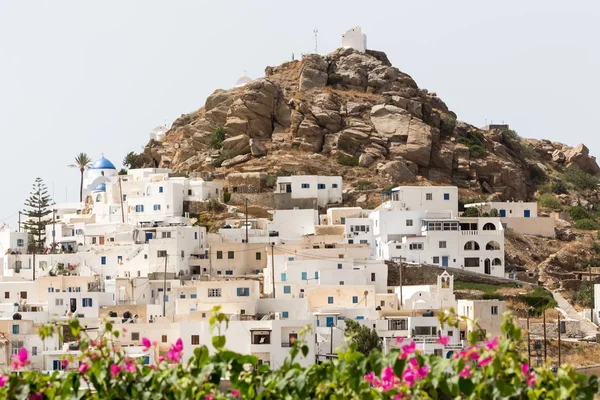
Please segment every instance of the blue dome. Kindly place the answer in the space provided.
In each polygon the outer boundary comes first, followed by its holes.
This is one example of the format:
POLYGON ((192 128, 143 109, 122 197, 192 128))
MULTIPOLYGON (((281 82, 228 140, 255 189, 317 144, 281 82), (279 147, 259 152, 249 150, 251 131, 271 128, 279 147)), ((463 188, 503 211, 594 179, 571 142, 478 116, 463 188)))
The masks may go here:
POLYGON ((107 159, 103 157, 102 157, 94 163, 91 167, 92 170, 109 169, 111 169, 116 170, 116 169, 113 163, 107 159))
POLYGON ((100 191, 105 192, 106 190, 106 185, 103 183, 98 185, 91 191, 100 191))

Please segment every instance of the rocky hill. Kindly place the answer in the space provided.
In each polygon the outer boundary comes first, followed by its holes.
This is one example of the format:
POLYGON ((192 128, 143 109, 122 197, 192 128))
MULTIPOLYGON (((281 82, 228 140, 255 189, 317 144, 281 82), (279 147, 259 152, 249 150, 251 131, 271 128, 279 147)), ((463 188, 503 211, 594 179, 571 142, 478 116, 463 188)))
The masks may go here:
POLYGON ((568 165, 576 165, 587 173, 600 176, 600 169, 584 145, 570 147, 564 144, 522 139, 507 127, 496 126, 483 130, 461 121, 436 94, 420 88, 410 76, 393 67, 384 53, 375 51, 360 52, 347 48, 341 48, 326 56, 308 55, 301 60, 265 68, 265 76, 242 87, 216 91, 207 98, 203 107, 177 119, 162 141, 150 140, 138 161, 145 166, 169 167, 178 172, 201 173, 219 177, 233 171, 261 171, 284 174, 342 174, 347 188, 368 180, 371 188, 402 184, 453 184, 476 193, 495 194, 501 199, 527 200, 533 197, 537 184, 553 171, 561 172, 568 165), (221 142, 218 136, 223 134, 225 140, 221 142))

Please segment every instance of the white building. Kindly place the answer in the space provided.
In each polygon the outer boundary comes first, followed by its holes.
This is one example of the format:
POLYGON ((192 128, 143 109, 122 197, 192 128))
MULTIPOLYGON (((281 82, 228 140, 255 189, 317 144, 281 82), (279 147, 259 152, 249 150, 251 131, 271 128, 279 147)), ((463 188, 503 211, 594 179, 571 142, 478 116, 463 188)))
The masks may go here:
POLYGON ((342 203, 342 176, 327 176, 305 175, 295 175, 289 176, 278 177, 275 190, 275 194, 282 194, 289 193, 292 199, 317 199, 317 206, 324 207, 328 204, 342 203))
POLYGON ((358 26, 349 30, 342 35, 342 47, 348 48, 352 48, 361 52, 365 54, 367 47, 367 39, 366 35, 362 33, 361 28, 358 26))

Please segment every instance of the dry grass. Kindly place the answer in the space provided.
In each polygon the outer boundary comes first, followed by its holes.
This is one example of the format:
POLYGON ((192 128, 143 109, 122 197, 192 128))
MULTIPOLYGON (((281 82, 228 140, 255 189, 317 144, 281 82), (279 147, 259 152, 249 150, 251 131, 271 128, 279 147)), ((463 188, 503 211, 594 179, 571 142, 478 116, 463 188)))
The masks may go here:
POLYGON ((334 94, 338 96, 342 99, 348 101, 348 100, 362 102, 361 101, 382 103, 384 101, 384 97, 380 94, 371 93, 363 92, 356 90, 339 90, 328 86, 323 88, 324 91, 334 94))

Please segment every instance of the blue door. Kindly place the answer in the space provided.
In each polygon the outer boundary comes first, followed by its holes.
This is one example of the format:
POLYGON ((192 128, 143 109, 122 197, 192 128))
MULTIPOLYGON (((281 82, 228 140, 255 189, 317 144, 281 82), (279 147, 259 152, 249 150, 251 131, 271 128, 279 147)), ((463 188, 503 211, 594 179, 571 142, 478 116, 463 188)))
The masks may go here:
POLYGON ((326 326, 329 327, 333 326, 334 322, 334 317, 326 317, 326 326))
POLYGON ((442 256, 442 266, 444 267, 448 267, 449 259, 449 257, 447 256, 442 256))
POLYGON ((145 236, 146 240, 146 242, 147 242, 152 239, 152 232, 146 232, 145 236))
POLYGON ((507 210, 501 209, 499 211, 499 216, 502 217, 506 217, 506 211, 507 210))
POLYGON ((524 217, 529 218, 530 216, 530 210, 524 210, 524 217))

